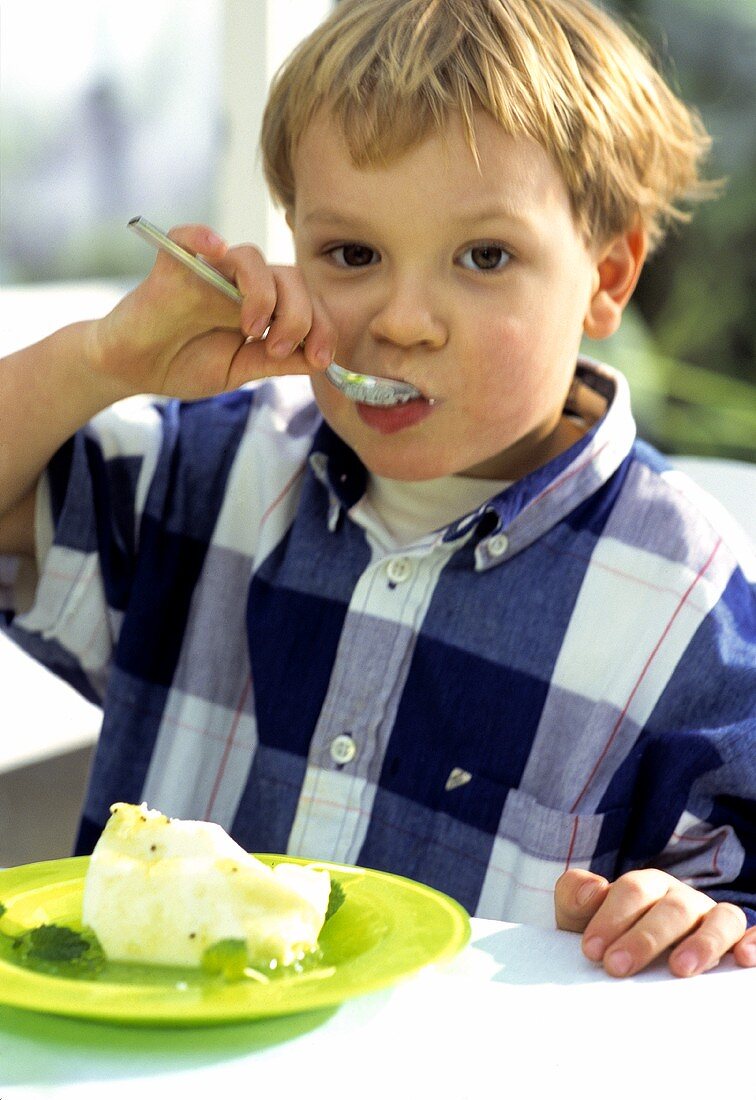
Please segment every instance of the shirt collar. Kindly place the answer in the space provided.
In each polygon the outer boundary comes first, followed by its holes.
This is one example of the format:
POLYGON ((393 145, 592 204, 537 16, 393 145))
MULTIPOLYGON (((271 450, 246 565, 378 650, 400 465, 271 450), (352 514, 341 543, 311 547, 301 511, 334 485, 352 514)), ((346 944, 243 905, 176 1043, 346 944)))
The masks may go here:
MULTIPOLYGON (((594 420, 597 406, 605 406, 605 411, 575 444, 550 461, 517 481, 474 511, 448 525, 442 540, 448 542, 468 537, 474 527, 480 527, 480 541, 476 549, 477 567, 483 569, 499 563, 525 547, 562 519, 606 482, 628 455, 635 437, 635 425, 631 411, 627 381, 618 371, 591 359, 582 356, 577 365, 573 384, 565 408, 567 414, 594 420)), ((309 463, 316 477, 328 488, 330 496, 329 528, 334 531, 343 510, 347 512, 362 499, 367 487, 367 471, 355 452, 323 421, 314 437, 309 463)))

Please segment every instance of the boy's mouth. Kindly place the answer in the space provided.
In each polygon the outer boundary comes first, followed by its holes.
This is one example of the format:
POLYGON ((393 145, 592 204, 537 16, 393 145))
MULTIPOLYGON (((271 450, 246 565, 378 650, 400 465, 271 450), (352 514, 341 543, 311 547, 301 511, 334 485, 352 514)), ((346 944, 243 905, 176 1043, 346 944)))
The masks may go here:
POLYGON ((421 396, 402 403, 388 406, 382 406, 356 402, 355 407, 359 417, 368 427, 382 434, 391 434, 413 426, 425 419, 433 412, 435 404, 433 400, 421 396))

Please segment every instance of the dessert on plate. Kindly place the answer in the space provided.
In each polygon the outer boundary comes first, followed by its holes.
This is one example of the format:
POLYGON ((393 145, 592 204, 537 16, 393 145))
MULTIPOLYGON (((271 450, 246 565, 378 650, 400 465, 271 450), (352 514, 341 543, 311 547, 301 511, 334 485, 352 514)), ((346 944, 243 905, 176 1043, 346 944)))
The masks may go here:
POLYGON ((245 851, 216 823, 174 819, 144 805, 117 803, 90 859, 84 886, 83 923, 94 931, 108 959, 119 961, 199 967, 207 950, 222 941, 244 941, 251 966, 289 966, 315 950, 328 907, 331 883, 328 871, 317 867, 282 863, 271 868, 245 851))

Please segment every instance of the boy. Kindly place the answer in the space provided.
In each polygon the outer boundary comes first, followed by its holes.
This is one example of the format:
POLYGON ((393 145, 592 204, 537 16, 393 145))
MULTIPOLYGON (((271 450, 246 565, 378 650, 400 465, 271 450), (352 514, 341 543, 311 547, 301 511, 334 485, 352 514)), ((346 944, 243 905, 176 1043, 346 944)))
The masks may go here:
POLYGON ((408 875, 447 891, 481 917, 553 923, 583 933, 583 951, 616 976, 635 973, 675 944, 668 966, 679 977, 711 968, 732 948, 740 965, 756 965, 756 868, 753 595, 731 533, 719 531, 693 501, 695 490, 635 437, 624 380, 607 367, 577 360, 581 334, 602 338, 615 331, 645 260, 682 198, 704 193, 696 169, 707 143, 700 126, 612 21, 585 0, 348 0, 295 54, 273 86, 263 128, 265 172, 294 232, 296 268, 270 267, 252 246, 230 247, 202 226, 175 230, 174 238, 233 278, 244 296, 239 309, 162 255, 148 278, 104 319, 75 325, 8 359, 4 367, 0 550, 38 563, 33 603, 10 627, 26 648, 104 700, 105 717, 77 846, 90 851, 114 800, 147 801, 171 815, 215 818, 248 848, 360 863, 408 875), (380 408, 350 402, 324 375, 332 358, 349 369, 410 381, 422 395, 404 406, 380 408), (316 403, 296 383, 236 389, 248 380, 308 374, 316 403), (117 399, 146 393, 183 398, 185 403, 130 403, 101 414, 117 399))

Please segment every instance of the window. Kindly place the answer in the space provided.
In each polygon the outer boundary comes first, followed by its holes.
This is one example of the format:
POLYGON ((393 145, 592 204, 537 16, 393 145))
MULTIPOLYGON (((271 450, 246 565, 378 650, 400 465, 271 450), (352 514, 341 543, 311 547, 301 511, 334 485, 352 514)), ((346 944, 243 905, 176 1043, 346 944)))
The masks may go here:
POLYGON ((222 2, 209 0, 77 0, 76 4, 30 4, 23 0, 3 0, 1 25, 2 119, 0 150, 3 168, 0 222, 0 273, 5 283, 90 277, 139 275, 143 258, 123 228, 130 215, 148 212, 156 221, 207 220, 212 216, 214 177, 222 141, 221 84, 222 2))
POLYGON ((331 0, 79 0, 74 4, 29 4, 27 0, 3 0, 0 27, 2 202, 0 213, 0 278, 4 284, 97 277, 132 280, 145 272, 148 262, 143 245, 124 229, 128 218, 139 213, 165 227, 184 221, 208 221, 233 240, 252 239, 286 259, 288 235, 267 200, 257 153, 260 120, 270 76, 292 48, 329 11, 331 0))

